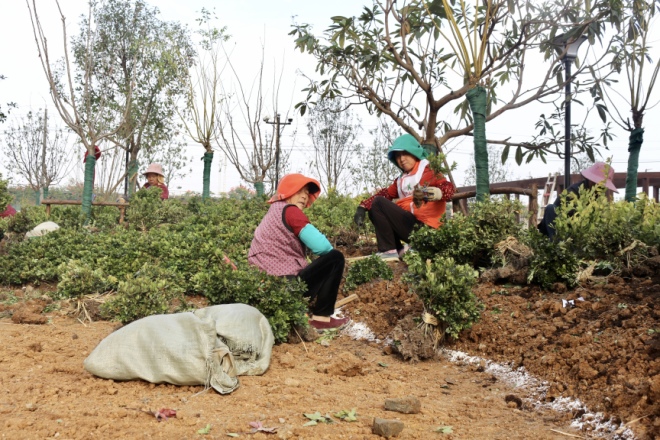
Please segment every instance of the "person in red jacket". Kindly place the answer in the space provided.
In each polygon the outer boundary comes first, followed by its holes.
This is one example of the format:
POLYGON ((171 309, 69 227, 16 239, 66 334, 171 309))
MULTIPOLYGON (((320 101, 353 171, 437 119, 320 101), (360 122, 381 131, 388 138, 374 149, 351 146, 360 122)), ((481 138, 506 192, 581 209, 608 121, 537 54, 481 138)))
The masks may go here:
POLYGON ((406 134, 397 138, 388 150, 388 157, 403 173, 388 187, 380 190, 376 194, 361 202, 356 211, 354 221, 359 226, 363 225, 367 211, 375 229, 379 256, 384 260, 399 260, 408 248, 402 243, 408 243, 411 232, 424 224, 437 229, 440 225, 440 221, 446 210, 446 202, 451 201, 456 187, 441 174, 436 174, 429 166, 425 151, 413 135, 406 134), (416 191, 421 197, 412 197, 416 191))
POLYGON ((16 210, 10 205, 8 204, 6 208, 3 212, 0 213, 0 218, 4 218, 13 216, 16 214, 16 210))
POLYGON ((168 199, 169 195, 168 187, 164 184, 164 175, 163 170, 161 165, 156 163, 151 163, 143 174, 147 178, 147 182, 144 184, 143 188, 148 188, 153 186, 157 186, 162 190, 161 195, 162 200, 168 199))

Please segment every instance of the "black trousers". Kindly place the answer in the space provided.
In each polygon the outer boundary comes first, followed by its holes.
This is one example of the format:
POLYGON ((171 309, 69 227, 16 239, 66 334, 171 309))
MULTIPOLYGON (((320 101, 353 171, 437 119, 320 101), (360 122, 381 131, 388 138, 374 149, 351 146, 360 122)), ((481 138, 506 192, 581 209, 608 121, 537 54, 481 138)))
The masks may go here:
POLYGON ((337 297, 339 286, 343 276, 345 261, 343 254, 339 250, 333 249, 327 254, 320 256, 297 274, 307 284, 308 288, 307 297, 310 297, 310 305, 311 311, 314 315, 323 316, 331 316, 334 312, 334 307, 337 297))
POLYGON ((413 214, 401 208, 397 205, 384 197, 379 196, 374 198, 369 213, 369 217, 375 227, 378 251, 382 252, 394 249, 399 250, 403 248, 402 242, 408 243, 411 233, 415 228, 424 225, 413 214))

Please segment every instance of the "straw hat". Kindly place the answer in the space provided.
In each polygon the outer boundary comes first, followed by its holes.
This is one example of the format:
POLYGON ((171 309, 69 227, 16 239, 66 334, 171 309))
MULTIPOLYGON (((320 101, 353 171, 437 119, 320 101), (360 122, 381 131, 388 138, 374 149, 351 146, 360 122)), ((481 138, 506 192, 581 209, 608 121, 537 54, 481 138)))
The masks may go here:
POLYGON ((154 173, 164 177, 164 175, 163 170, 161 165, 157 163, 153 163, 148 166, 148 167, 144 173, 141 175, 145 175, 149 173, 154 173))
POLYGON ((316 199, 320 193, 320 184, 317 180, 305 176, 301 174, 294 173, 285 175, 280 181, 278 185, 277 192, 267 203, 273 203, 281 200, 285 200, 294 195, 304 187, 310 185, 309 190, 310 192, 306 207, 309 207, 316 199))
POLYGON ((613 182, 614 173, 614 169, 610 165, 603 162, 596 162, 591 166, 581 172, 582 176, 587 179, 597 184, 602 183, 609 189, 613 191, 618 193, 617 189, 613 182))

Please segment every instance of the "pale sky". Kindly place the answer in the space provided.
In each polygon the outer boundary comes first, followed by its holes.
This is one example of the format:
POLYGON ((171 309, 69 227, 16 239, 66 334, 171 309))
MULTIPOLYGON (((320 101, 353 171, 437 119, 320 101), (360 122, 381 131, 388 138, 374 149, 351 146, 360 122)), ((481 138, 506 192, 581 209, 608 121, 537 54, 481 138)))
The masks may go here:
MULTIPOLYGON (((278 2, 255 0, 248 2, 221 0, 151 0, 150 4, 159 8, 162 20, 177 20, 193 28, 200 8, 215 9, 220 25, 226 25, 236 47, 233 57, 234 64, 250 78, 261 58, 261 45, 266 44, 266 65, 284 69, 286 81, 282 88, 290 90, 280 93, 280 108, 290 108, 293 125, 283 130, 282 147, 295 145, 292 155, 295 164, 293 171, 305 171, 299 167, 309 160, 311 142, 306 137, 306 120, 293 113, 293 105, 305 96, 300 91, 307 82, 296 73, 298 69, 312 76, 315 64, 312 57, 294 50, 293 38, 288 35, 292 21, 313 24, 317 34, 327 28, 331 17, 337 15, 351 16, 359 14, 363 5, 372 4, 367 0, 335 0, 331 1, 285 0, 278 2), (296 128, 298 133, 295 140, 290 136, 296 128)), ((47 106, 52 109, 45 78, 38 60, 28 11, 25 0, 4 0, 0 17, 0 71, 7 79, 0 81, 0 101, 4 108, 7 101, 14 101, 19 105, 10 118, 47 106)), ((528 106, 516 111, 508 112, 486 125, 487 137, 494 139, 512 138, 516 140, 527 140, 535 133, 534 125, 539 113, 551 113, 551 108, 536 108, 528 106)), ((645 119, 646 132, 640 158, 640 171, 660 170, 660 135, 653 127, 660 118, 660 111, 657 106, 647 112, 645 119)), ((171 182, 170 187, 173 193, 189 190, 201 192, 202 148, 190 141, 189 156, 193 157, 194 172, 186 178, 171 182)), ((61 48, 61 24, 52 0, 36 0, 53 50, 61 48)), ((513 178, 546 177, 548 172, 563 171, 563 159, 551 158, 546 166, 541 161, 519 167, 510 159, 509 169, 513 178)), ((469 166, 473 149, 472 138, 466 137, 452 142, 449 160, 458 162, 459 167, 454 176, 459 186, 463 184, 465 171, 469 166)), ((615 130, 616 137, 612 142, 609 151, 602 150, 604 157, 613 157, 613 166, 617 172, 625 172, 627 165, 627 132, 615 130)), ((225 191, 241 183, 237 173, 229 166, 226 172, 220 173, 220 154, 216 153, 211 188, 213 192, 225 191)), ((69 36, 75 35, 79 16, 87 11, 86 0, 60 0, 69 28, 69 36)), ((366 113, 361 116, 363 123, 363 143, 370 143, 367 131, 377 125, 377 118, 366 113)), ((584 117, 584 110, 574 103, 572 109, 574 124, 584 117)), ((651 55, 655 63, 660 59, 660 50, 655 49, 651 55)), ((656 89, 654 103, 660 99, 660 92, 656 89)), ((4 131, 9 124, 5 122, 0 131, 4 131)), ((82 166, 76 172, 82 177, 82 166)))

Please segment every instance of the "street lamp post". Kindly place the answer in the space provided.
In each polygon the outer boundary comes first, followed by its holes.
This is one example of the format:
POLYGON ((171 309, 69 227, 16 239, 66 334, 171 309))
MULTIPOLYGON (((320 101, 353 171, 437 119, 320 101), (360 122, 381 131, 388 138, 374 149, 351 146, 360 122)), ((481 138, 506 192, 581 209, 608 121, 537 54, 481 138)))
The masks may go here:
POLYGON ((574 37, 570 37, 565 33, 554 38, 553 43, 559 55, 563 55, 562 59, 564 63, 565 75, 565 152, 564 190, 570 186, 571 182, 570 162, 571 158, 571 85, 572 81, 571 74, 571 68, 572 62, 576 59, 579 46, 588 38, 584 36, 574 37))
POLYGON ((269 122, 270 117, 266 116, 263 119, 265 123, 276 126, 276 151, 275 155, 276 163, 276 171, 275 188, 277 188, 279 181, 279 168, 280 146, 280 134, 281 136, 280 126, 284 126, 292 124, 293 119, 288 117, 287 122, 281 122, 280 118, 280 114, 278 113, 274 122, 269 122))

